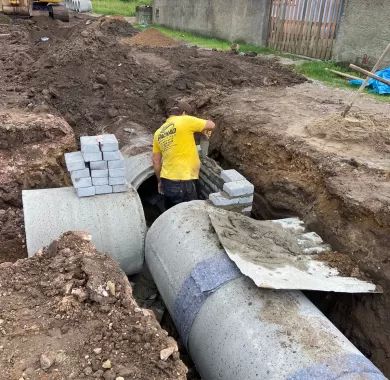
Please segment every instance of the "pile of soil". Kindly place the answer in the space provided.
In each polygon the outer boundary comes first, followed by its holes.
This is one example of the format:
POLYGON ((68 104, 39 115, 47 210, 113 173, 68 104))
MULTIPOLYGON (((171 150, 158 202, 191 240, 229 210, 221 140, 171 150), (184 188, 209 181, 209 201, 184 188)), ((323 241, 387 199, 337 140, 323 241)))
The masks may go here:
POLYGON ((131 45, 141 46, 156 47, 174 47, 181 46, 179 42, 170 38, 166 36, 156 29, 150 28, 132 37, 126 41, 131 45))
POLYGON ((319 138, 323 140, 330 141, 341 142, 345 144, 363 144, 371 147, 378 152, 390 153, 390 138, 389 119, 377 117, 367 114, 357 113, 353 113, 344 118, 338 114, 323 118, 313 123, 306 126, 305 129, 309 136, 319 138))
POLYGON ((96 379, 113 380, 121 377, 125 379, 185 379, 187 370, 180 359, 176 342, 160 326, 151 312, 138 306, 134 300, 129 282, 114 260, 98 252, 90 242, 91 236, 82 232, 69 232, 30 259, 19 260, 16 264, 7 263, 1 264, 0 289, 0 343, 1 379, 41 380, 46 379, 96 379))
POLYGON ((65 186, 69 181, 63 163, 63 156, 65 152, 75 150, 76 144, 73 131, 70 127, 62 118, 46 114, 33 114, 18 110, 9 110, 5 112, 0 111, 0 262, 13 261, 18 258, 26 256, 26 252, 21 193, 22 189, 28 189, 65 186))

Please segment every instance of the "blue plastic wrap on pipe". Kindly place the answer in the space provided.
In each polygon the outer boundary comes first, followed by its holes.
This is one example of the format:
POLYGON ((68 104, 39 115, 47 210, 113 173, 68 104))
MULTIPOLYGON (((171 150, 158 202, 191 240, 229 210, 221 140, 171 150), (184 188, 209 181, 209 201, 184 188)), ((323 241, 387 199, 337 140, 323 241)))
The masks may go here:
MULTIPOLYGON (((370 78, 368 82, 367 88, 369 88, 371 92, 376 93, 382 95, 390 94, 390 86, 375 79, 371 78, 370 78)), ((387 80, 390 80, 390 67, 387 67, 387 68, 380 70, 375 73, 378 76, 387 80)), ((363 78, 362 80, 356 79, 348 81, 350 82, 348 83, 355 86, 360 86, 363 82, 363 78)))

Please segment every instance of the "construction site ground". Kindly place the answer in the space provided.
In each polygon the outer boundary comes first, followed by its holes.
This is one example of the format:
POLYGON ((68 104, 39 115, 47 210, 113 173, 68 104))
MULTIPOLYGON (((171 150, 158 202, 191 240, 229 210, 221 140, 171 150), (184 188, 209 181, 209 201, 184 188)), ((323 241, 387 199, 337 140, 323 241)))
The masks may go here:
MULTIPOLYGON (((389 376, 390 372, 390 296, 390 260, 389 256, 390 230, 390 148, 389 105, 362 95, 345 120, 339 115, 352 96, 351 92, 312 83, 275 60, 246 56, 187 47, 149 30, 142 35, 123 19, 112 17, 94 18, 72 14, 70 24, 40 16, 29 20, 0 18, 0 34, 10 34, 0 39, 0 263, 26 257, 21 196, 21 189, 63 186, 68 184, 62 153, 74 150, 78 136, 108 132, 118 135, 123 150, 131 150, 133 139, 147 139, 165 120, 167 108, 177 99, 186 99, 194 105, 198 116, 212 118, 218 126, 211 140, 211 155, 225 167, 238 169, 256 186, 254 217, 267 219, 298 215, 307 223, 308 229, 318 233, 337 250, 347 253, 375 282, 383 287, 385 293, 374 295, 313 294, 312 299, 358 348, 389 376)), ((10 290, 0 290, 0 294, 11 294, 15 286, 10 283, 9 276, 25 276, 17 285, 19 294, 29 288, 47 289, 38 283, 32 286, 35 276, 27 276, 27 267, 37 265, 53 266, 53 276, 59 261, 64 262, 74 256, 68 252, 59 258, 53 254, 0 267, 0 279, 6 281, 10 290)), ((22 299, 9 296, 0 313, 7 315, 8 331, 17 331, 18 340, 29 339, 30 332, 17 328, 17 320, 8 316, 18 312, 22 299)), ((40 296, 41 301, 51 297, 51 292, 44 290, 40 296)), ((148 145, 133 148, 132 154, 148 149, 148 145)), ((86 361, 85 355, 94 355, 80 350, 80 362, 86 361)), ((50 329, 59 328, 54 314, 50 329)), ((177 367, 168 367, 181 374, 181 361, 177 367)), ((32 350, 25 343, 17 350, 32 350)), ((2 362, 13 359, 0 353, 2 362)), ((65 239, 63 249, 73 241, 65 239)), ((74 260, 82 260, 78 250, 74 260)), ((78 339, 92 339, 87 334, 78 339)))

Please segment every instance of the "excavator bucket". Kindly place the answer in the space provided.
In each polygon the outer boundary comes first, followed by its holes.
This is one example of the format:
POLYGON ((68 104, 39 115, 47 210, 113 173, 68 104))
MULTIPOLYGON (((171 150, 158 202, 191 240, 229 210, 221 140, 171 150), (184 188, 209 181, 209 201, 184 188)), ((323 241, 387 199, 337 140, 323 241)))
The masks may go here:
POLYGON ((4 14, 11 15, 16 15, 25 16, 29 17, 32 16, 32 0, 0 0, 1 7, 0 8, 4 14))

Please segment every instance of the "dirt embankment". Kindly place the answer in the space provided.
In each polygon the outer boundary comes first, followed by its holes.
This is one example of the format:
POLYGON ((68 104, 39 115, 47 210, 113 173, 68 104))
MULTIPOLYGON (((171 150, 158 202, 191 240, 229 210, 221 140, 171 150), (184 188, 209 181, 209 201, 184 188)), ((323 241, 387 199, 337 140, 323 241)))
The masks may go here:
POLYGON ((63 166, 63 153, 76 149, 76 145, 73 131, 63 119, 52 115, 44 114, 33 114, 19 110, 9 110, 5 112, 0 111, 0 263, 6 261, 13 261, 18 258, 26 256, 25 238, 22 205, 22 190, 27 189, 64 186, 69 182, 63 166))
POLYGON ((115 261, 105 255, 98 253, 90 242, 90 235, 81 232, 65 234, 33 258, 21 260, 14 264, 6 263, 0 265, 1 274, 0 281, 0 360, 2 364, 0 379, 50 380, 61 379, 114 379, 121 377, 128 379, 186 379, 187 368, 180 360, 176 342, 162 329, 150 311, 139 308, 132 296, 132 290, 126 277, 115 261))
POLYGON ((340 121, 337 115, 349 98, 345 92, 309 84, 305 84, 284 90, 274 89, 267 93, 257 90, 241 91, 226 97, 219 106, 209 110, 220 126, 212 141, 214 152, 227 166, 236 168, 247 176, 256 186, 255 211, 258 217, 270 219, 296 215, 304 219, 310 229, 317 232, 336 249, 347 254, 384 289, 384 295, 335 295, 319 296, 320 302, 326 313, 346 334, 349 338, 385 372, 390 373, 390 333, 388 329, 390 304, 390 265, 389 254, 390 232, 390 162, 388 157, 389 139, 387 105, 365 99, 358 104, 359 111, 355 108, 349 117, 352 121, 340 121), (374 112, 377 116, 369 118, 366 125, 361 121, 374 112))

